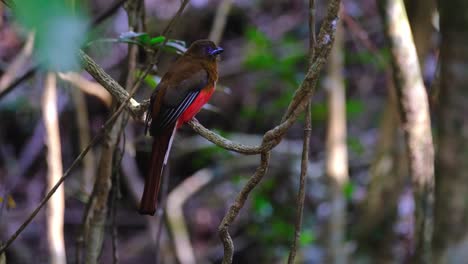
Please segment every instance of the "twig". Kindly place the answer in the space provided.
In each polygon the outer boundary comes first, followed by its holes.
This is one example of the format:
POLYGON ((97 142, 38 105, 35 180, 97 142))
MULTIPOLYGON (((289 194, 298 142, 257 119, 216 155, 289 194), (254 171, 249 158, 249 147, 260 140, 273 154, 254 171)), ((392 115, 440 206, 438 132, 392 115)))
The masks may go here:
POLYGON ((297 251, 297 247, 298 241, 300 237, 302 225, 303 212, 304 208, 305 192, 307 173, 308 169, 309 157, 309 149, 311 133, 311 106, 309 102, 307 109, 305 113, 305 120, 304 135, 303 148, 301 162, 301 169, 300 176, 299 189, 297 199, 296 219, 295 226, 294 239, 291 246, 290 253, 288 257, 288 264, 293 264, 294 262, 297 251))
MULTIPOLYGON (((161 35, 166 36, 171 32, 172 28, 176 21, 177 21, 187 5, 190 1, 191 0, 183 0, 178 10, 169 23, 163 31, 161 35)), ((166 40, 168 39, 167 37, 166 40)), ((162 46, 164 46, 163 44, 162 46)))
POLYGON ((48 201, 60 186, 70 174, 70 173, 75 167, 77 165, 81 162, 83 158, 87 153, 95 144, 99 142, 104 132, 108 127, 110 122, 108 120, 106 123, 97 135, 93 139, 88 145, 78 156, 73 162, 69 168, 67 169, 63 175, 57 182, 54 186, 41 201, 36 208, 21 225, 17 230, 0 248, 0 254, 4 252, 29 224, 35 217, 42 208, 48 201))
POLYGON ((261 145, 255 146, 251 146, 238 143, 232 141, 223 137, 212 131, 206 128, 198 122, 195 118, 188 122, 188 125, 196 132, 211 142, 225 149, 243 154, 249 155, 253 155, 261 153, 263 149, 261 145))
MULTIPOLYGON (((86 54, 80 50, 78 53, 82 65, 85 70, 100 84, 108 91, 117 102, 121 103, 125 101, 129 97, 129 93, 116 81, 109 75, 96 63, 86 54)), ((132 98, 130 98, 127 108, 132 115, 137 116, 141 116, 141 108, 139 103, 132 98)))
POLYGON ((37 69, 37 66, 36 68, 32 68, 24 73, 21 77, 18 78, 8 86, 6 87, 1 91, 0 92, 0 99, 1 99, 14 89, 15 87, 24 81, 28 79, 34 75, 37 69))
MULTIPOLYGON (((294 238, 291 246, 290 253, 288 257, 288 264, 293 264, 294 262, 297 251, 297 246, 301 231, 305 196, 306 181, 308 169, 309 157, 309 149, 311 133, 311 104, 309 100, 306 110, 305 115, 305 119, 304 134, 302 155, 301 160, 301 164, 300 181, 298 194, 297 199, 297 203, 296 216, 294 238)), ((316 40, 315 39, 315 0, 309 0, 309 57, 313 57, 314 48, 316 40)))
MULTIPOLYGON (((83 235, 86 250, 85 255, 86 263, 97 263, 101 252, 105 234, 105 225, 107 216, 109 195, 112 187, 112 179, 113 171, 117 171, 115 164, 114 155, 117 144, 126 124, 126 114, 117 116, 115 123, 111 129, 109 136, 105 137, 103 141, 103 148, 99 165, 97 178, 94 186, 93 193, 89 202, 87 208, 83 222, 83 235)), ((133 45, 128 45, 128 67, 125 86, 128 88, 132 87, 135 83, 136 62, 138 49, 133 45)), ((126 7, 128 18, 130 31, 137 30, 136 25, 138 16, 137 11, 140 0, 128 1, 126 7)), ((117 261, 116 250, 114 252, 114 261, 117 261)), ((117 240, 113 240, 114 245, 117 240)), ((137 89, 138 85, 134 87, 137 89)))
POLYGON ((115 3, 109 8, 104 12, 94 19, 91 24, 91 28, 92 28, 100 24, 106 19, 114 14, 127 0, 120 0, 115 3))

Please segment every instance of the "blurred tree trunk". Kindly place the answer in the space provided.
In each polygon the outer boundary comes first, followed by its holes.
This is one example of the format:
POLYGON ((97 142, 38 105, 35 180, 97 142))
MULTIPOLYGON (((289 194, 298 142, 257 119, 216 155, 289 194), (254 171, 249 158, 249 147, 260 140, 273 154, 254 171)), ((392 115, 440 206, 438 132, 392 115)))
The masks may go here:
MULTIPOLYGON (((367 198, 361 205, 362 223, 358 224, 356 232, 361 244, 365 244, 371 247, 374 259, 379 262, 386 261, 392 262, 402 256, 394 256, 391 249, 396 244, 393 226, 396 219, 398 202, 406 181, 408 170, 406 162, 407 156, 400 144, 401 136, 398 132, 398 107, 393 82, 389 81, 389 90, 379 130, 379 136, 375 158, 372 163, 370 173, 370 180, 367 198), (383 235, 375 236, 376 232, 383 235)), ((435 0, 405 0, 406 6, 421 69, 425 63, 425 59, 430 51, 431 45, 432 24, 430 15, 435 11, 435 0)))
POLYGON ((431 130, 428 99, 422 77, 418 59, 404 5, 402 0, 391 1, 387 0, 377 1, 384 23, 386 35, 390 43, 392 58, 392 65, 394 80, 402 124, 405 136, 406 147, 409 159, 409 168, 415 204, 414 242, 415 240, 414 263, 427 263, 430 258, 430 244, 432 236, 433 177, 434 173, 432 134, 431 130))
POLYGON ((432 46, 431 37, 433 32, 432 27, 432 15, 435 11, 436 7, 436 0, 405 0, 405 5, 410 23, 411 28, 413 37, 421 68, 422 69, 424 68, 425 60, 432 46))
POLYGON ((331 189, 330 200, 331 210, 329 218, 327 234, 327 263, 336 263, 338 264, 347 263, 344 243, 345 239, 346 215, 346 201, 343 192, 344 187, 348 180, 348 164, 346 136, 346 100, 343 73, 343 30, 340 22, 337 28, 335 38, 335 42, 330 55, 329 72, 329 83, 327 89, 329 116, 328 114, 328 126, 326 146, 327 159, 326 164, 326 172, 331 189))
POLYGON ((442 38, 441 51, 441 86, 439 98, 438 126, 439 132, 438 138, 439 148, 437 155, 435 219, 434 248, 435 263, 466 263, 468 256, 468 124, 468 44, 468 0, 454 0, 452 1, 439 1, 440 21, 442 38))
MULTIPOLYGON (((62 158, 60 136, 58 112, 57 111, 57 96, 56 77, 55 73, 49 72, 46 76, 46 81, 44 86, 43 105, 43 110, 44 122, 47 134, 46 141, 48 149, 47 154, 48 176, 47 175, 48 185, 48 190, 52 189, 59 180, 63 174, 62 163, 62 158)), ((48 204, 47 209, 47 230, 50 259, 50 263, 55 264, 66 264, 66 259, 65 244, 63 231, 64 223, 65 197, 64 187, 63 185, 58 188, 48 204)))
POLYGON ((398 202, 404 186, 407 174, 407 167, 405 163, 399 162, 405 159, 405 154, 400 144, 401 134, 397 133, 399 125, 397 104, 392 80, 388 80, 388 95, 383 113, 378 135, 379 137, 376 146, 375 157, 371 164, 370 173, 370 180, 366 199, 361 205, 360 219, 362 219, 358 224, 355 231, 360 245, 369 249, 370 254, 374 260, 380 263, 392 263, 395 259, 390 248, 395 244, 395 239, 393 225, 396 219, 398 202))

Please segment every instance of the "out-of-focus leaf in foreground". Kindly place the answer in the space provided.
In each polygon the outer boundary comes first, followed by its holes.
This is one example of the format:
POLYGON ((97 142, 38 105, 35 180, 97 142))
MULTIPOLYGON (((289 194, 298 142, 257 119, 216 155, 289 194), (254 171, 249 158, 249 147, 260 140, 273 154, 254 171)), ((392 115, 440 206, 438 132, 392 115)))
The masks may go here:
POLYGON ((61 70, 59 71, 71 70, 78 67, 77 51, 85 41, 88 22, 86 17, 77 5, 74 11, 61 0, 45 0, 41 1, 33 0, 23 0, 19 1, 15 1, 14 13, 17 20, 27 31, 34 31, 36 36, 35 40, 34 55, 38 63, 43 67, 49 70, 61 70))

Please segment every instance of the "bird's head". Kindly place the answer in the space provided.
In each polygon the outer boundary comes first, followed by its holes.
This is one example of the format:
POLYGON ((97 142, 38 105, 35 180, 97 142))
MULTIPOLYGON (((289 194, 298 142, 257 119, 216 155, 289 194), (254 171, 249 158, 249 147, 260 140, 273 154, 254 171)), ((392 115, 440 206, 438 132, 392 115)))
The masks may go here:
POLYGON ((216 44, 209 40, 198 40, 194 42, 190 45, 190 46, 186 52, 186 54, 192 56, 204 59, 216 60, 216 59, 220 53, 221 54, 224 50, 223 48, 216 46, 216 44))

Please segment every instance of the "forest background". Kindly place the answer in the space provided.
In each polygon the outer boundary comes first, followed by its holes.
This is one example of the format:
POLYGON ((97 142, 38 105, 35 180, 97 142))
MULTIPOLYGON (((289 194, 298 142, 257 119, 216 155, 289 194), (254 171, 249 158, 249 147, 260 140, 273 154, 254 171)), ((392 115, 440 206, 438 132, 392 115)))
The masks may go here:
POLYGON ((204 0, 178 1, 154 0, 76 1, 72 0, 22 1, 0 1, 0 243, 0 263, 285 263, 461 263, 468 258, 468 156, 468 100, 468 2, 461 0, 446 1, 408 0, 284 1, 204 0), (138 215, 137 208, 148 163, 151 139, 143 134, 143 120, 149 97, 166 70, 191 42, 207 37, 226 49, 219 63, 220 76, 217 91, 206 108, 177 133, 162 189, 160 210, 152 217, 138 215))

